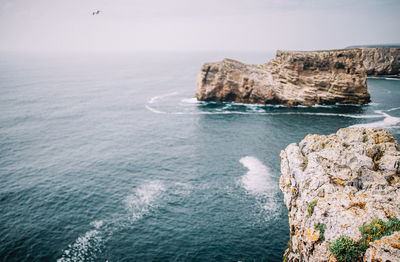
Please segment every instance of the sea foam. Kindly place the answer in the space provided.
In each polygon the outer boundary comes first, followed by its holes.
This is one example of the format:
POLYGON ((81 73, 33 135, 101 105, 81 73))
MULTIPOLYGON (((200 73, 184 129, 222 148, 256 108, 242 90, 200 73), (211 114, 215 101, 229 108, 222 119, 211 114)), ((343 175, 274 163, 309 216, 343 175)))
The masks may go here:
POLYGON ((127 209, 131 217, 132 222, 137 220, 149 213, 150 209, 156 206, 159 199, 160 199, 162 194, 165 190, 164 185, 160 181, 156 180, 149 183, 145 184, 140 187, 136 189, 134 193, 125 198, 124 202, 127 209))
POLYGON ((60 262, 65 262, 88 261, 95 261, 96 257, 96 253, 100 251, 103 240, 101 236, 101 232, 99 230, 102 225, 103 225, 103 221, 94 221, 90 224, 96 229, 89 230, 83 235, 78 237, 73 244, 70 244, 66 250, 65 249, 61 258, 56 261, 60 262))
MULTIPOLYGON (((182 111, 168 112, 157 109, 153 107, 153 104, 157 104, 163 99, 167 97, 174 96, 178 94, 177 92, 173 92, 166 94, 152 97, 145 106, 148 110, 154 113, 159 114, 184 115, 251 115, 255 114, 262 115, 304 115, 327 116, 332 116, 350 118, 380 118, 384 116, 382 114, 372 115, 364 115, 348 114, 334 113, 312 112, 266 112, 265 108, 270 108, 268 107, 276 108, 285 107, 287 106, 277 105, 249 104, 230 102, 222 103, 224 106, 221 108, 214 109, 214 111, 199 111, 197 107, 193 107, 194 111, 182 111), (232 110, 237 106, 241 106, 246 108, 246 111, 232 110)), ((195 98, 183 98, 180 102, 190 105, 195 106, 199 104, 215 104, 215 102, 209 102, 199 101, 195 98)), ((324 107, 331 108, 338 107, 338 105, 316 105, 312 107, 324 107)), ((297 106, 300 107, 305 107, 303 106, 297 106)))
POLYGON ((174 96, 178 94, 179 93, 175 91, 173 92, 157 96, 155 96, 149 99, 148 103, 151 104, 153 104, 160 100, 161 100, 167 97, 174 96))
POLYGON ((278 216, 279 203, 277 203, 277 198, 276 196, 278 189, 276 182, 272 180, 272 175, 268 167, 264 165, 261 161, 254 157, 250 156, 247 156, 240 159, 240 163, 247 168, 248 168, 248 172, 242 176, 240 185, 241 184, 247 192, 255 197, 256 202, 260 209, 267 212, 263 219, 272 219, 278 216))
POLYGON ((131 194, 123 200, 129 215, 128 219, 125 214, 115 214, 111 216, 114 219, 105 221, 101 220, 95 220, 89 224, 93 228, 77 238, 74 243, 69 245, 64 251, 61 258, 56 261, 61 262, 92 261, 96 261, 96 256, 101 250, 105 241, 112 235, 114 230, 124 228, 131 224, 131 223, 140 219, 150 212, 151 208, 156 207, 158 201, 165 190, 164 184, 157 180, 142 184, 131 194))
POLYGON ((383 120, 370 123, 362 124, 358 124, 351 126, 354 127, 359 127, 378 128, 391 128, 395 127, 399 122, 400 124, 400 117, 394 117, 380 110, 376 110, 375 113, 381 114, 382 118, 383 117, 385 118, 383 120))
POLYGON ((185 99, 181 99, 182 104, 183 103, 192 104, 197 104, 202 103, 196 99, 198 98, 183 98, 185 99))
POLYGON ((241 181, 245 189, 251 194, 260 195, 270 191, 274 187, 271 180, 271 174, 267 167, 259 160, 256 158, 251 156, 247 156, 240 159, 240 163, 250 170, 243 176, 241 181))

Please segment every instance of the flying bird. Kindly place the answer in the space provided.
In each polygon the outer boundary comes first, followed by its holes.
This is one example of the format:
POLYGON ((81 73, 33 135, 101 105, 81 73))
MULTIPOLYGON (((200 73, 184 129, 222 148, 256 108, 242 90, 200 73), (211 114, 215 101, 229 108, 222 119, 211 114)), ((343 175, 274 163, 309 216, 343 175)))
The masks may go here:
POLYGON ((100 10, 95 10, 97 11, 92 12, 93 17, 94 15, 98 15, 100 12, 100 10))

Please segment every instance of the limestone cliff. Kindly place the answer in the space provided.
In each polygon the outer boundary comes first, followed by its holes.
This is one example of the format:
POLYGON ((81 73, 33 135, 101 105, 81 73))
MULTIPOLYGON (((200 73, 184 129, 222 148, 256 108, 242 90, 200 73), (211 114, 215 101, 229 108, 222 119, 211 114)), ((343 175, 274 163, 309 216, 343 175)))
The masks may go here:
POLYGON ((308 135, 298 145, 290 144, 281 154, 281 170, 280 187, 284 195, 284 201, 289 211, 290 237, 289 247, 285 253, 285 261, 400 261, 400 232, 395 232, 400 230, 400 191, 400 156, 399 145, 395 139, 388 131, 363 128, 345 128, 330 136, 316 135, 308 135))
POLYGON ((386 75, 396 75, 400 76, 400 48, 378 47, 380 48, 362 48, 363 52, 363 64, 366 69, 367 75, 373 76, 386 75))
POLYGON ((198 100, 223 102, 229 101, 249 103, 295 105, 333 104, 337 103, 346 104, 361 104, 368 103, 370 99, 366 83, 366 72, 363 65, 361 49, 349 49, 347 50, 333 50, 308 52, 294 51, 277 51, 276 57, 270 63, 258 65, 249 65, 229 59, 214 63, 205 63, 202 67, 197 79, 197 87, 196 96, 198 100))

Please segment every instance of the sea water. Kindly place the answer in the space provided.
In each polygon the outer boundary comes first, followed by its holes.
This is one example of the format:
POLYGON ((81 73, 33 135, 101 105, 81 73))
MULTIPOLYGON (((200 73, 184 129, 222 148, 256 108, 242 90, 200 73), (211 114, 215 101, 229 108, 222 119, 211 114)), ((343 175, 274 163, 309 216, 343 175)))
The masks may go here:
POLYGON ((307 133, 329 134, 347 126, 367 126, 387 129, 400 139, 400 80, 393 78, 372 78, 367 81, 373 102, 367 105, 293 107, 198 102, 194 97, 196 76, 203 62, 219 60, 226 56, 250 63, 265 63, 272 57, 272 53, 157 53, 73 54, 69 55, 31 54, 0 54, 0 261, 280 261, 289 239, 287 212, 279 187, 280 165, 279 152, 292 142, 299 142, 307 133))

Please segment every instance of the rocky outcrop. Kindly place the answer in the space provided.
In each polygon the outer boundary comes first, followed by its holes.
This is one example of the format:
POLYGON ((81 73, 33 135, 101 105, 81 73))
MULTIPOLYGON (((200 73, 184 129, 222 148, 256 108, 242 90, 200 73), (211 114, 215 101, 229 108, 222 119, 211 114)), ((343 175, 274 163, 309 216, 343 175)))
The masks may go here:
POLYGON ((290 144, 281 154, 281 170, 280 187, 284 195, 284 201, 289 212, 290 236, 289 248, 285 252, 286 261, 371 261, 400 261, 400 234, 395 232, 399 230, 400 206, 400 156, 399 145, 395 139, 388 131, 365 128, 345 128, 332 135, 308 135, 298 144, 290 144), (340 255, 352 257, 345 260, 340 255))
POLYGON ((395 262, 396 261, 400 261, 400 232, 396 232, 391 235, 383 237, 382 239, 372 242, 370 248, 366 252, 364 258, 365 261, 391 261, 395 262))
POLYGON ((363 52, 363 64, 366 69, 367 75, 371 76, 388 75, 396 75, 400 76, 400 48, 378 47, 380 48, 362 48, 363 52))
POLYGON ((298 105, 331 104, 339 103, 344 104, 361 104, 368 103, 370 99, 366 83, 366 73, 362 61, 362 53, 361 49, 317 51, 311 52, 289 51, 277 51, 276 57, 268 64, 256 65, 248 65, 228 58, 216 63, 205 63, 202 67, 197 79, 197 87, 196 96, 198 100, 223 102, 228 101, 248 103, 273 104, 281 104, 291 106, 298 105))

